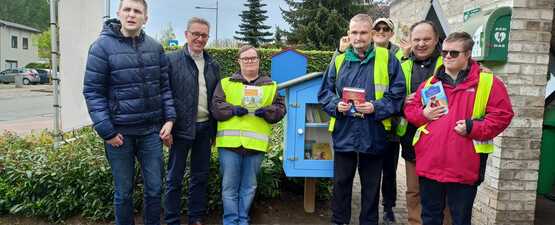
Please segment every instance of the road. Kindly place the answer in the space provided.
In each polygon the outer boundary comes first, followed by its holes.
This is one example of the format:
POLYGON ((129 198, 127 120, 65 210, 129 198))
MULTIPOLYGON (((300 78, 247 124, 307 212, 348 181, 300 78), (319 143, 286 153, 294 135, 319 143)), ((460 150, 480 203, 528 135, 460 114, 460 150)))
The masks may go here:
POLYGON ((53 115, 53 110, 52 106, 53 102, 53 98, 50 87, 46 85, 33 85, 22 88, 14 88, 8 85, 0 85, 0 131, 9 130, 21 134, 27 134, 34 130, 50 129, 52 127, 53 115))

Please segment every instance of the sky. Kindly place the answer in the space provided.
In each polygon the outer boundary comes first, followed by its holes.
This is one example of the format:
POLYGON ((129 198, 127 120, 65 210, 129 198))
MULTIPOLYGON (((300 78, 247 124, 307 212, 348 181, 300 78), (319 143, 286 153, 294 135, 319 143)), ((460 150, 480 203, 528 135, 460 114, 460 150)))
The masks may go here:
MULTIPOLYGON (((214 40, 216 36, 216 10, 204 9, 196 9, 195 6, 215 8, 217 0, 150 0, 148 8, 149 18, 145 27, 146 33, 155 38, 162 29, 170 24, 173 28, 180 45, 184 44, 184 33, 187 21, 191 17, 196 16, 208 20, 211 25, 210 36, 210 40, 214 40)), ((218 18, 218 39, 232 39, 239 27, 241 20, 239 14, 247 8, 243 5, 247 0, 218 0, 219 15, 218 18)), ((269 30, 273 33, 277 25, 282 29, 289 29, 289 26, 282 17, 280 7, 288 9, 287 4, 282 0, 262 0, 261 2, 268 5, 262 8, 268 11, 266 15, 269 17, 264 24, 273 27, 269 30)), ((116 13, 120 0, 110 0, 111 7, 110 11, 111 17, 116 17, 116 13)))

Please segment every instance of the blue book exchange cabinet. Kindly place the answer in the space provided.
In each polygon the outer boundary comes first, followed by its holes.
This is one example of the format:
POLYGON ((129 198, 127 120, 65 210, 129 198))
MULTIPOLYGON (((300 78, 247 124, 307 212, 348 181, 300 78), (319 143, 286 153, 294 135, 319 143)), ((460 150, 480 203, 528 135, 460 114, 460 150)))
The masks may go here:
POLYGON ((315 186, 316 178, 329 178, 333 177, 333 153, 331 141, 331 136, 328 130, 328 126, 330 118, 326 113, 321 110, 321 106, 318 102, 317 97, 322 81, 322 72, 316 72, 307 74, 307 57, 298 51, 291 49, 286 49, 272 56, 272 60, 271 69, 272 79, 278 83, 280 90, 280 94, 285 95, 287 108, 287 112, 285 124, 285 148, 283 154, 283 166, 286 176, 291 177, 305 177, 305 211, 310 212, 314 211, 315 186))

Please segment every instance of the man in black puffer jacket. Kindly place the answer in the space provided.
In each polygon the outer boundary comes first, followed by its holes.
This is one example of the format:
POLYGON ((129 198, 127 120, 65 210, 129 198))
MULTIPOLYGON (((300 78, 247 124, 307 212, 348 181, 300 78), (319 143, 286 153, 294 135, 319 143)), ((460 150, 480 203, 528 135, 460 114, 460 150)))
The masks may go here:
POLYGON ((214 90, 220 80, 219 67, 204 50, 209 34, 209 23, 203 19, 194 17, 189 20, 185 34, 188 43, 180 50, 168 54, 170 65, 169 73, 177 114, 177 119, 172 133, 173 141, 165 141, 166 145, 171 146, 169 159, 165 198, 165 222, 170 225, 181 224, 180 218, 181 204, 180 200, 183 180, 188 155, 190 154, 190 177, 188 194, 187 209, 189 224, 201 224, 207 208, 207 185, 210 162, 210 146, 215 137, 216 122, 208 110, 214 90))
POLYGON ((147 6, 145 0, 122 0, 117 13, 119 20, 113 19, 106 21, 100 36, 90 47, 86 67, 83 92, 91 119, 97 132, 106 142, 106 155, 110 165, 115 185, 114 199, 116 224, 133 224, 133 192, 135 168, 135 157, 139 161, 144 181, 144 224, 160 224, 161 200, 163 167, 162 148, 162 139, 170 138, 173 122, 176 117, 167 71, 168 65, 162 46, 141 30, 147 19, 147 6))

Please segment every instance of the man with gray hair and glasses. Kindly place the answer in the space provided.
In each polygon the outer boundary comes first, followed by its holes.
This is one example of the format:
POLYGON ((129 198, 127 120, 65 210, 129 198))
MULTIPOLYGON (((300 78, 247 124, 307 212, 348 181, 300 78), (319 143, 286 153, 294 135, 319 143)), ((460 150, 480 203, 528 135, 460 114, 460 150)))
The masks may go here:
POLYGON ((190 153, 190 177, 187 201, 188 224, 201 224, 207 208, 207 185, 209 170, 211 151, 210 147, 214 140, 216 129, 216 122, 209 112, 209 106, 216 86, 220 79, 220 71, 219 66, 204 49, 208 41, 210 24, 204 19, 193 17, 188 22, 185 34, 187 44, 180 50, 168 54, 169 64, 170 64, 169 73, 171 87, 175 101, 177 117, 171 138, 163 143, 170 148, 165 198, 165 223, 170 224, 180 224, 180 203, 183 178, 188 156, 190 153))

